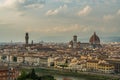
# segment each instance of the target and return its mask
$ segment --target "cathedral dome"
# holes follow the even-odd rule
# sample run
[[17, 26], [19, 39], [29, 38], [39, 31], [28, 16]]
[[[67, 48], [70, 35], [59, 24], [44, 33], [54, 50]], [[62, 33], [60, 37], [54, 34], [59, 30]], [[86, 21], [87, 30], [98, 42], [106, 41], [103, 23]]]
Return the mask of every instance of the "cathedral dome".
[[96, 35], [95, 31], [94, 33], [90, 38], [89, 42], [92, 44], [100, 44], [100, 38]]

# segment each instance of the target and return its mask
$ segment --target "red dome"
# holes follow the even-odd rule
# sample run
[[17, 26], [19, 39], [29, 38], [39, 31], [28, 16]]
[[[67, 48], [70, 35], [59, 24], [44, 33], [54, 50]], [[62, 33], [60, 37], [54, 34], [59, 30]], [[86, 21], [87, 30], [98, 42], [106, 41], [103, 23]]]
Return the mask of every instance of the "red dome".
[[100, 40], [98, 36], [97, 36], [95, 32], [94, 33], [91, 37], [89, 41], [91, 44], [100, 44]]

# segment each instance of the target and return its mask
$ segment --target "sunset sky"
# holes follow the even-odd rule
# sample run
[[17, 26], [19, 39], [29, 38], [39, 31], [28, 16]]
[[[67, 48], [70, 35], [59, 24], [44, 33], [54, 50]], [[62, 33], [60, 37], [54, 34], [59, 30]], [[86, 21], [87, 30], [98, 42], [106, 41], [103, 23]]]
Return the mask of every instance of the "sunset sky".
[[78, 35], [78, 39], [84, 43], [84, 39], [88, 39], [92, 35], [94, 31], [96, 32], [98, 36], [103, 37], [120, 37], [120, 0], [46, 0], [44, 3], [44, 0], [0, 0], [0, 42], [10, 42], [11, 40], [17, 42], [24, 42], [24, 37], [26, 32], [29, 32], [30, 38], [30, 40], [33, 40], [37, 42], [42, 41], [40, 40], [46, 41], [65, 42], [71, 40], [73, 35]]

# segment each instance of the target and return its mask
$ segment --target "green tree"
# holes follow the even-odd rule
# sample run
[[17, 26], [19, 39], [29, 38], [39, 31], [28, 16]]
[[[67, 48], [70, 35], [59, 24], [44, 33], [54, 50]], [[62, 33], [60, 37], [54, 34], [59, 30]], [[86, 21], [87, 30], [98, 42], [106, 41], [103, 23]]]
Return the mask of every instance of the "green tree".
[[26, 80], [27, 73], [23, 70], [22, 72], [21, 70], [21, 75], [19, 76], [17, 80]]
[[27, 78], [31, 79], [36, 80], [38, 77], [35, 72], [35, 71], [34, 67], [31, 72], [28, 74]]
[[49, 75], [41, 76], [37, 76], [35, 72], [35, 69], [34, 68], [31, 70], [32, 71], [27, 74], [24, 70], [22, 72], [21, 70], [21, 75], [19, 76], [17, 80], [55, 80], [53, 76]]
[[49, 75], [44, 75], [46, 76], [42, 76], [41, 79], [38, 80], [55, 80], [53, 76]]

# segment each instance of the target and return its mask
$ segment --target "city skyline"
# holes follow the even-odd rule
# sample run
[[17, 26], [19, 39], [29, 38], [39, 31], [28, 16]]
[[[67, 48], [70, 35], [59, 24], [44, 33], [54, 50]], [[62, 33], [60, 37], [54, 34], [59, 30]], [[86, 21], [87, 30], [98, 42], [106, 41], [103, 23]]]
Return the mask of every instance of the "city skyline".
[[44, 3], [44, 0], [0, 0], [0, 26], [0, 38], [1, 36], [0, 42], [10, 42], [10, 40], [18, 42], [25, 42], [24, 35], [27, 31], [30, 35], [30, 40], [39, 41], [46, 41], [65, 42], [71, 40], [73, 35], [77, 35], [79, 40], [83, 42], [85, 41], [83, 40], [89, 41], [90, 36], [92, 35], [94, 31], [101, 37], [99, 38], [108, 37], [119, 37], [120, 31], [119, 23], [120, 19], [120, 4], [119, 6], [120, 1], [118, 0], [46, 0]]

